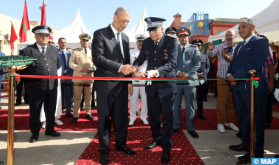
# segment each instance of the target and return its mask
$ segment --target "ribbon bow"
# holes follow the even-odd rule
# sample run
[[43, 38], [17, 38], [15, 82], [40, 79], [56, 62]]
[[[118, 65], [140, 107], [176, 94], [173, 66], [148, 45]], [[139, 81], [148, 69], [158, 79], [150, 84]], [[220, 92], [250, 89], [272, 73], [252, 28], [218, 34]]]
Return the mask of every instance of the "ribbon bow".
[[11, 77], [15, 77], [15, 80], [18, 82], [20, 82], [20, 77], [16, 77], [20, 74], [17, 74], [13, 69], [11, 72], [11, 76], [10, 74]]
[[260, 78], [258, 77], [254, 78], [250, 79], [252, 80], [246, 80], [245, 87], [245, 91], [246, 89], [246, 84], [248, 81], [252, 81], [252, 82], [256, 89], [259, 85], [259, 83], [258, 82]]

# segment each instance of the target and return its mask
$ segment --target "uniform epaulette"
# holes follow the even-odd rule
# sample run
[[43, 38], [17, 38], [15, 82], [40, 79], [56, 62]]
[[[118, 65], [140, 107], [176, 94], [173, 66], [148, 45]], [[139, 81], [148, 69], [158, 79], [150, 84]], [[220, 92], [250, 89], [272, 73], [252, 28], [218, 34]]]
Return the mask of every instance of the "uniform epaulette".
[[20, 51], [28, 47], [30, 45], [27, 45], [19, 49]]

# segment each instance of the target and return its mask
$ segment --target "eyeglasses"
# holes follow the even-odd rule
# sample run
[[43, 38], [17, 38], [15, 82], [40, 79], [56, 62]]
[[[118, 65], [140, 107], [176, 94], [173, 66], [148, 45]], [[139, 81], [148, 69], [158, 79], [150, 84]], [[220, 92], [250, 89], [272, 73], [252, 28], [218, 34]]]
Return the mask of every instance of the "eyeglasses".
[[45, 37], [47, 38], [51, 35], [47, 34], [37, 34], [41, 37]]
[[232, 37], [234, 35], [232, 34], [226, 34], [226, 37]]

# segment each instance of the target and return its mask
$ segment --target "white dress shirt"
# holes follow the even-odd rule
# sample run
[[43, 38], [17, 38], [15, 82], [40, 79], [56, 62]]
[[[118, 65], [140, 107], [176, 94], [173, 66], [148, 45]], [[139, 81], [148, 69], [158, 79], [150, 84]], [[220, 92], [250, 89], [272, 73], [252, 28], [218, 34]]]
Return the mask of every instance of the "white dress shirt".
[[121, 32], [119, 32], [111, 25], [110, 25], [115, 36], [117, 42], [117, 33], [119, 33], [119, 37], [121, 52], [124, 59], [123, 46], [122, 41]]
[[[41, 46], [37, 43], [36, 42], [37, 47], [38, 47], [40, 52], [42, 53], [42, 46]], [[46, 55], [47, 46], [46, 44], [44, 51]]]

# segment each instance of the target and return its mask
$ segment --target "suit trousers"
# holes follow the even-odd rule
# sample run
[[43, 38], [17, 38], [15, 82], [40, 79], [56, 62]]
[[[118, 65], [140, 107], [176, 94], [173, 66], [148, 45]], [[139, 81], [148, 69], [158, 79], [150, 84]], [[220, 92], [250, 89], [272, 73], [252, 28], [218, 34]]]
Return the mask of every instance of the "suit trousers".
[[181, 113], [181, 108], [182, 96], [184, 92], [186, 107], [186, 116], [187, 130], [190, 131], [194, 131], [195, 129], [194, 125], [195, 115], [195, 103], [196, 87], [182, 87], [178, 85], [177, 86], [177, 94], [175, 95], [174, 108], [174, 118], [173, 129], [180, 129], [181, 125], [180, 117]]
[[63, 84], [62, 82], [61, 86], [63, 95], [65, 96], [61, 98], [64, 99], [66, 111], [66, 114], [70, 114], [71, 113], [72, 97], [72, 88], [73, 84], [72, 83], [70, 84]]
[[16, 89], [17, 87], [17, 91], [16, 96], [17, 96], [16, 100], [16, 103], [21, 103], [22, 101], [21, 102], [22, 94], [22, 89], [24, 84], [24, 96], [23, 94], [24, 98], [24, 102], [27, 103], [29, 102], [28, 97], [27, 87], [26, 83], [27, 84], [25, 79], [23, 78], [24, 79], [20, 79], [22, 80], [18, 83]]
[[148, 108], [147, 107], [147, 100], [146, 96], [145, 87], [146, 86], [142, 85], [135, 84], [133, 88], [133, 91], [131, 95], [130, 96], [130, 120], [134, 120], [138, 117], [136, 115], [137, 107], [138, 97], [140, 93], [141, 101], [141, 111], [140, 118], [142, 119], [146, 119], [147, 117]]
[[202, 115], [203, 113], [203, 102], [206, 97], [208, 88], [207, 87], [209, 86], [205, 85], [200, 85], [196, 87], [197, 93], [197, 108], [198, 106], [197, 113], [198, 115]]
[[112, 108], [112, 102], [113, 104], [113, 108], [115, 112], [114, 116], [114, 120], [116, 129], [116, 136], [115, 147], [116, 149], [122, 147], [120, 146], [126, 145], [126, 141], [128, 124], [128, 88], [127, 83], [123, 83], [123, 84], [119, 92], [114, 94], [109, 94], [97, 92], [97, 105], [98, 121], [97, 125], [98, 131], [98, 136], [99, 140], [100, 148], [99, 150], [100, 154], [105, 154], [109, 153], [110, 149], [109, 148], [109, 134], [108, 130], [110, 122], [109, 115]]
[[[164, 152], [170, 152], [170, 151], [172, 147], [172, 139], [171, 139], [173, 131], [173, 107], [174, 97], [176, 96], [172, 95], [168, 96], [169, 97], [162, 98], [159, 97], [159, 93], [157, 91], [153, 96], [153, 97], [147, 94], [148, 113], [149, 117], [149, 122], [151, 127], [152, 133], [153, 141], [159, 142], [160, 140], [162, 148]], [[160, 104], [160, 100], [161, 98], [162, 103], [162, 109], [163, 121], [162, 119], [163, 125], [163, 134], [161, 131], [161, 124], [160, 117], [161, 113]], [[151, 84], [154, 85], [156, 84]]]
[[[250, 92], [246, 91], [244, 92], [237, 89], [233, 89], [233, 95], [235, 103], [236, 112], [238, 117], [240, 128], [240, 129], [242, 133], [241, 139], [242, 141], [241, 145], [244, 147], [250, 148]], [[254, 97], [255, 108], [254, 106], [255, 113], [256, 133], [256, 143], [255, 156], [258, 157], [263, 157], [264, 149], [264, 97], [264, 92], [257, 92], [256, 90]]]
[[85, 106], [86, 114], [91, 114], [91, 101], [92, 83], [84, 82], [75, 82], [74, 85], [74, 112], [73, 116], [76, 118], [77, 117], [79, 117], [80, 113], [80, 104], [82, 97], [83, 92], [83, 88], [84, 88], [85, 100]]
[[55, 119], [55, 115], [57, 98], [57, 89], [53, 89], [55, 90], [35, 91], [29, 91], [29, 97], [30, 101], [29, 102], [30, 112], [29, 123], [30, 129], [32, 133], [38, 133], [40, 130], [41, 126], [40, 115], [43, 102], [44, 104], [44, 109], [46, 117], [46, 129], [49, 130], [54, 130]]
[[[233, 116], [235, 112], [235, 107], [234, 103], [232, 89], [231, 91], [229, 82], [223, 80], [218, 80], [217, 83], [217, 120], [218, 124], [231, 123], [232, 123], [233, 119]], [[216, 78], [218, 79], [222, 79], [224, 78], [218, 77]], [[226, 107], [227, 105], [227, 109]]]

